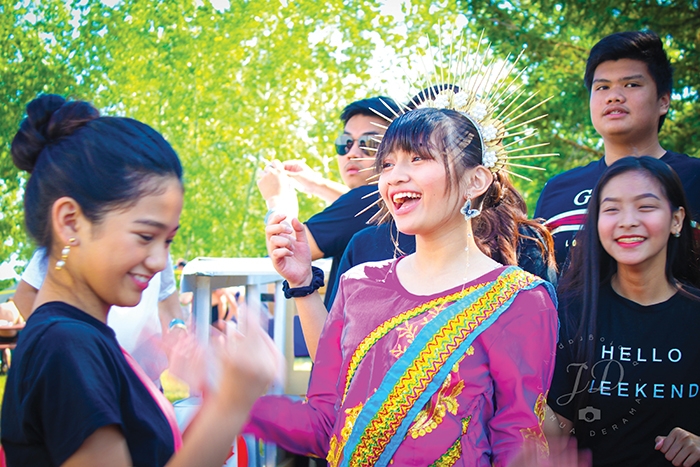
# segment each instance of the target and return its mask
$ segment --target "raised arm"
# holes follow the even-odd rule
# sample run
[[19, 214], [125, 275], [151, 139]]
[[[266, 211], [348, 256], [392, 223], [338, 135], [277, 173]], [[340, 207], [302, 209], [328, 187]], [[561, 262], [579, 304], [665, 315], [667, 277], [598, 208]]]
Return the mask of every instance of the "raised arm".
[[[277, 272], [287, 280], [290, 288], [304, 287], [312, 283], [313, 276], [311, 267], [312, 255], [304, 226], [296, 219], [292, 219], [291, 225], [286, 220], [286, 216], [279, 214], [274, 214], [269, 220], [266, 230], [267, 247], [269, 255]], [[315, 292], [304, 297], [294, 298], [310, 357], [315, 360], [318, 343], [325, 320], [328, 314], [319, 293]]]
[[[187, 430], [182, 446], [170, 459], [166, 465], [170, 467], [199, 466], [217, 467], [222, 465], [236, 436], [240, 434], [253, 404], [258, 397], [263, 394], [279, 370], [278, 365], [281, 360], [271, 340], [251, 317], [248, 322], [246, 335], [235, 334], [220, 342], [208, 356], [209, 362], [219, 366], [221, 377], [216, 387], [208, 387], [200, 410]], [[125, 467], [133, 464], [125, 438], [117, 424], [110, 424], [98, 427], [62, 465], [68, 467], [103, 465], [113, 467]], [[208, 363], [201, 360], [200, 364]]]
[[264, 393], [275, 376], [280, 372], [279, 365], [282, 360], [277, 351], [273, 342], [257, 322], [254, 313], [244, 313], [241, 319], [245, 319], [246, 335], [235, 333], [231, 335], [216, 348], [215, 356], [219, 364], [221, 377], [216, 388], [210, 387], [205, 394], [202, 407], [185, 433], [182, 449], [168, 462], [167, 467], [205, 465], [222, 465], [235, 437], [240, 433], [248, 418], [250, 410], [256, 400]]
[[297, 181], [304, 192], [319, 197], [329, 204], [334, 202], [342, 195], [348, 192], [349, 188], [343, 184], [326, 178], [310, 167], [303, 160], [291, 160], [282, 163], [285, 172], [288, 176]]
[[274, 161], [265, 168], [257, 181], [257, 185], [260, 192], [266, 203], [267, 207], [270, 212], [283, 213], [291, 218], [298, 216], [298, 202], [296, 193], [294, 189], [291, 185], [290, 180], [279, 161]]
[[263, 396], [252, 408], [250, 421], [244, 430], [259, 437], [273, 442], [286, 450], [301, 454], [311, 454], [325, 459], [328, 453], [331, 437], [336, 420], [340, 396], [338, 387], [342, 387], [342, 379], [346, 369], [343, 367], [341, 345], [343, 330], [343, 318], [342, 307], [334, 307], [326, 321], [319, 344], [318, 356], [311, 374], [311, 379], [305, 399], [282, 396]]

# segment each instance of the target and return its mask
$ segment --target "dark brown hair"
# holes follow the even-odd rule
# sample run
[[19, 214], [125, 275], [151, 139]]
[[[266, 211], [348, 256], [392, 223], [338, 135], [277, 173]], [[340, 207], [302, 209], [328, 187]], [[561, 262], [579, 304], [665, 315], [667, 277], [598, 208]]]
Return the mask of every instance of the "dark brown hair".
[[[379, 174], [386, 156], [397, 151], [409, 152], [425, 158], [441, 160], [445, 167], [449, 190], [454, 188], [467, 170], [482, 164], [482, 145], [478, 131], [471, 120], [459, 112], [447, 109], [422, 108], [407, 112], [395, 119], [389, 127], [378, 150], [375, 168]], [[474, 204], [481, 209], [481, 214], [472, 220], [475, 240], [483, 252], [499, 263], [517, 265], [517, 246], [522, 237], [532, 240], [538, 244], [548, 266], [554, 268], [553, 244], [550, 232], [538, 222], [527, 219], [527, 209], [523, 198], [513, 185], [506, 173], [497, 172], [491, 185], [480, 198], [473, 200]], [[534, 237], [523, 235], [522, 230], [533, 232]]]
[[67, 101], [58, 95], [43, 95], [29, 102], [26, 110], [27, 114], [12, 142], [11, 151], [13, 161], [18, 168], [31, 174], [25, 190], [24, 202], [25, 220], [28, 232], [38, 244], [50, 251], [52, 236], [50, 214], [53, 203], [60, 197], [67, 196], [78, 202], [84, 215], [92, 222], [99, 222], [107, 211], [129, 205], [143, 195], [160, 189], [160, 183], [152, 183], [156, 178], [173, 177], [182, 180], [182, 168], [176, 153], [160, 134], [148, 126], [133, 119], [116, 117], [101, 117], [99, 111], [86, 101]]

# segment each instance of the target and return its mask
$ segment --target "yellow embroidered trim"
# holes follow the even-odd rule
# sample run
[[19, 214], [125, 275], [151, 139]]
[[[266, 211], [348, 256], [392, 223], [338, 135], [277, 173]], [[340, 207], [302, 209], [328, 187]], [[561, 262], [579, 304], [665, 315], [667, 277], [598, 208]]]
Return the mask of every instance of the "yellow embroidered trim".
[[469, 425], [469, 424], [472, 417], [471, 415], [466, 418], [462, 419], [462, 436], [466, 435]]
[[475, 285], [457, 293], [444, 297], [440, 297], [417, 307], [402, 313], [389, 319], [376, 328], [367, 336], [362, 341], [358, 346], [351, 358], [346, 375], [346, 381], [341, 403], [345, 400], [350, 385], [359, 365], [369, 351], [378, 341], [392, 330], [409, 320], [436, 307], [441, 307], [448, 303], [456, 301], [475, 290], [489, 283], [484, 283]]
[[440, 458], [431, 465], [431, 467], [453, 467], [460, 458], [462, 453], [461, 444], [459, 438]]
[[540, 394], [537, 399], [535, 405], [534, 412], [537, 417], [539, 426], [542, 426], [544, 422], [545, 418], [545, 411], [547, 396], [546, 394]]
[[329, 447], [329, 451], [326, 459], [330, 467], [336, 467], [339, 465], [340, 455], [342, 451], [342, 447], [339, 443], [335, 434], [330, 440]]
[[462, 453], [461, 444], [461, 439], [466, 433], [472, 416], [469, 416], [462, 420], [462, 431], [461, 435], [453, 444], [437, 461], [430, 465], [430, 467], [450, 467], [456, 464], [461, 457]]
[[518, 269], [506, 275], [502, 275], [485, 293], [468, 308], [456, 315], [439, 330], [426, 344], [417, 357], [406, 370], [401, 378], [391, 390], [374, 417], [364, 429], [350, 461], [350, 465], [373, 465], [398, 428], [407, 413], [440, 369], [442, 364], [469, 335], [472, 331], [515, 294], [534, 280], [533, 276]]

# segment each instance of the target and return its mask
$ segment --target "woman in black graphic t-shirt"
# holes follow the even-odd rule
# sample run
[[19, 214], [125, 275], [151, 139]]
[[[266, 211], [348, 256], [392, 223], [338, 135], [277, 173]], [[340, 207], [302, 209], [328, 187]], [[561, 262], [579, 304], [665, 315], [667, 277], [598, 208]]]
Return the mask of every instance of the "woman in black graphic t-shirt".
[[700, 459], [700, 352], [695, 333], [700, 324], [700, 265], [690, 226], [691, 217], [680, 180], [668, 165], [651, 157], [627, 157], [613, 164], [601, 178], [592, 195], [585, 227], [577, 237], [578, 246], [560, 286], [560, 306], [561, 332], [555, 372], [547, 404], [554, 412], [547, 422], [556, 420], [563, 433], [576, 437], [579, 447], [591, 449], [594, 466], [646, 466], [695, 465]]

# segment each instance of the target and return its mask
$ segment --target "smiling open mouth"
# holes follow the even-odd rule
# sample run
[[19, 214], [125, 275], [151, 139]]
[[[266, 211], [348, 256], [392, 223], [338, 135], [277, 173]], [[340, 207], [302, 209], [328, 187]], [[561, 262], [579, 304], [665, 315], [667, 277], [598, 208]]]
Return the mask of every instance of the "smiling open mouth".
[[151, 277], [149, 276], [138, 274], [132, 274], [132, 277], [138, 282], [144, 284], [148, 284], [149, 280], [150, 282]]
[[613, 109], [608, 111], [603, 115], [623, 115], [627, 113], [627, 112], [621, 109]]
[[625, 237], [623, 238], [619, 238], [616, 240], [618, 243], [629, 244], [639, 243], [644, 241], [646, 239], [643, 237]]
[[422, 198], [421, 194], [413, 192], [401, 192], [393, 195], [392, 200], [396, 209], [398, 210], [411, 204], [413, 204]]

